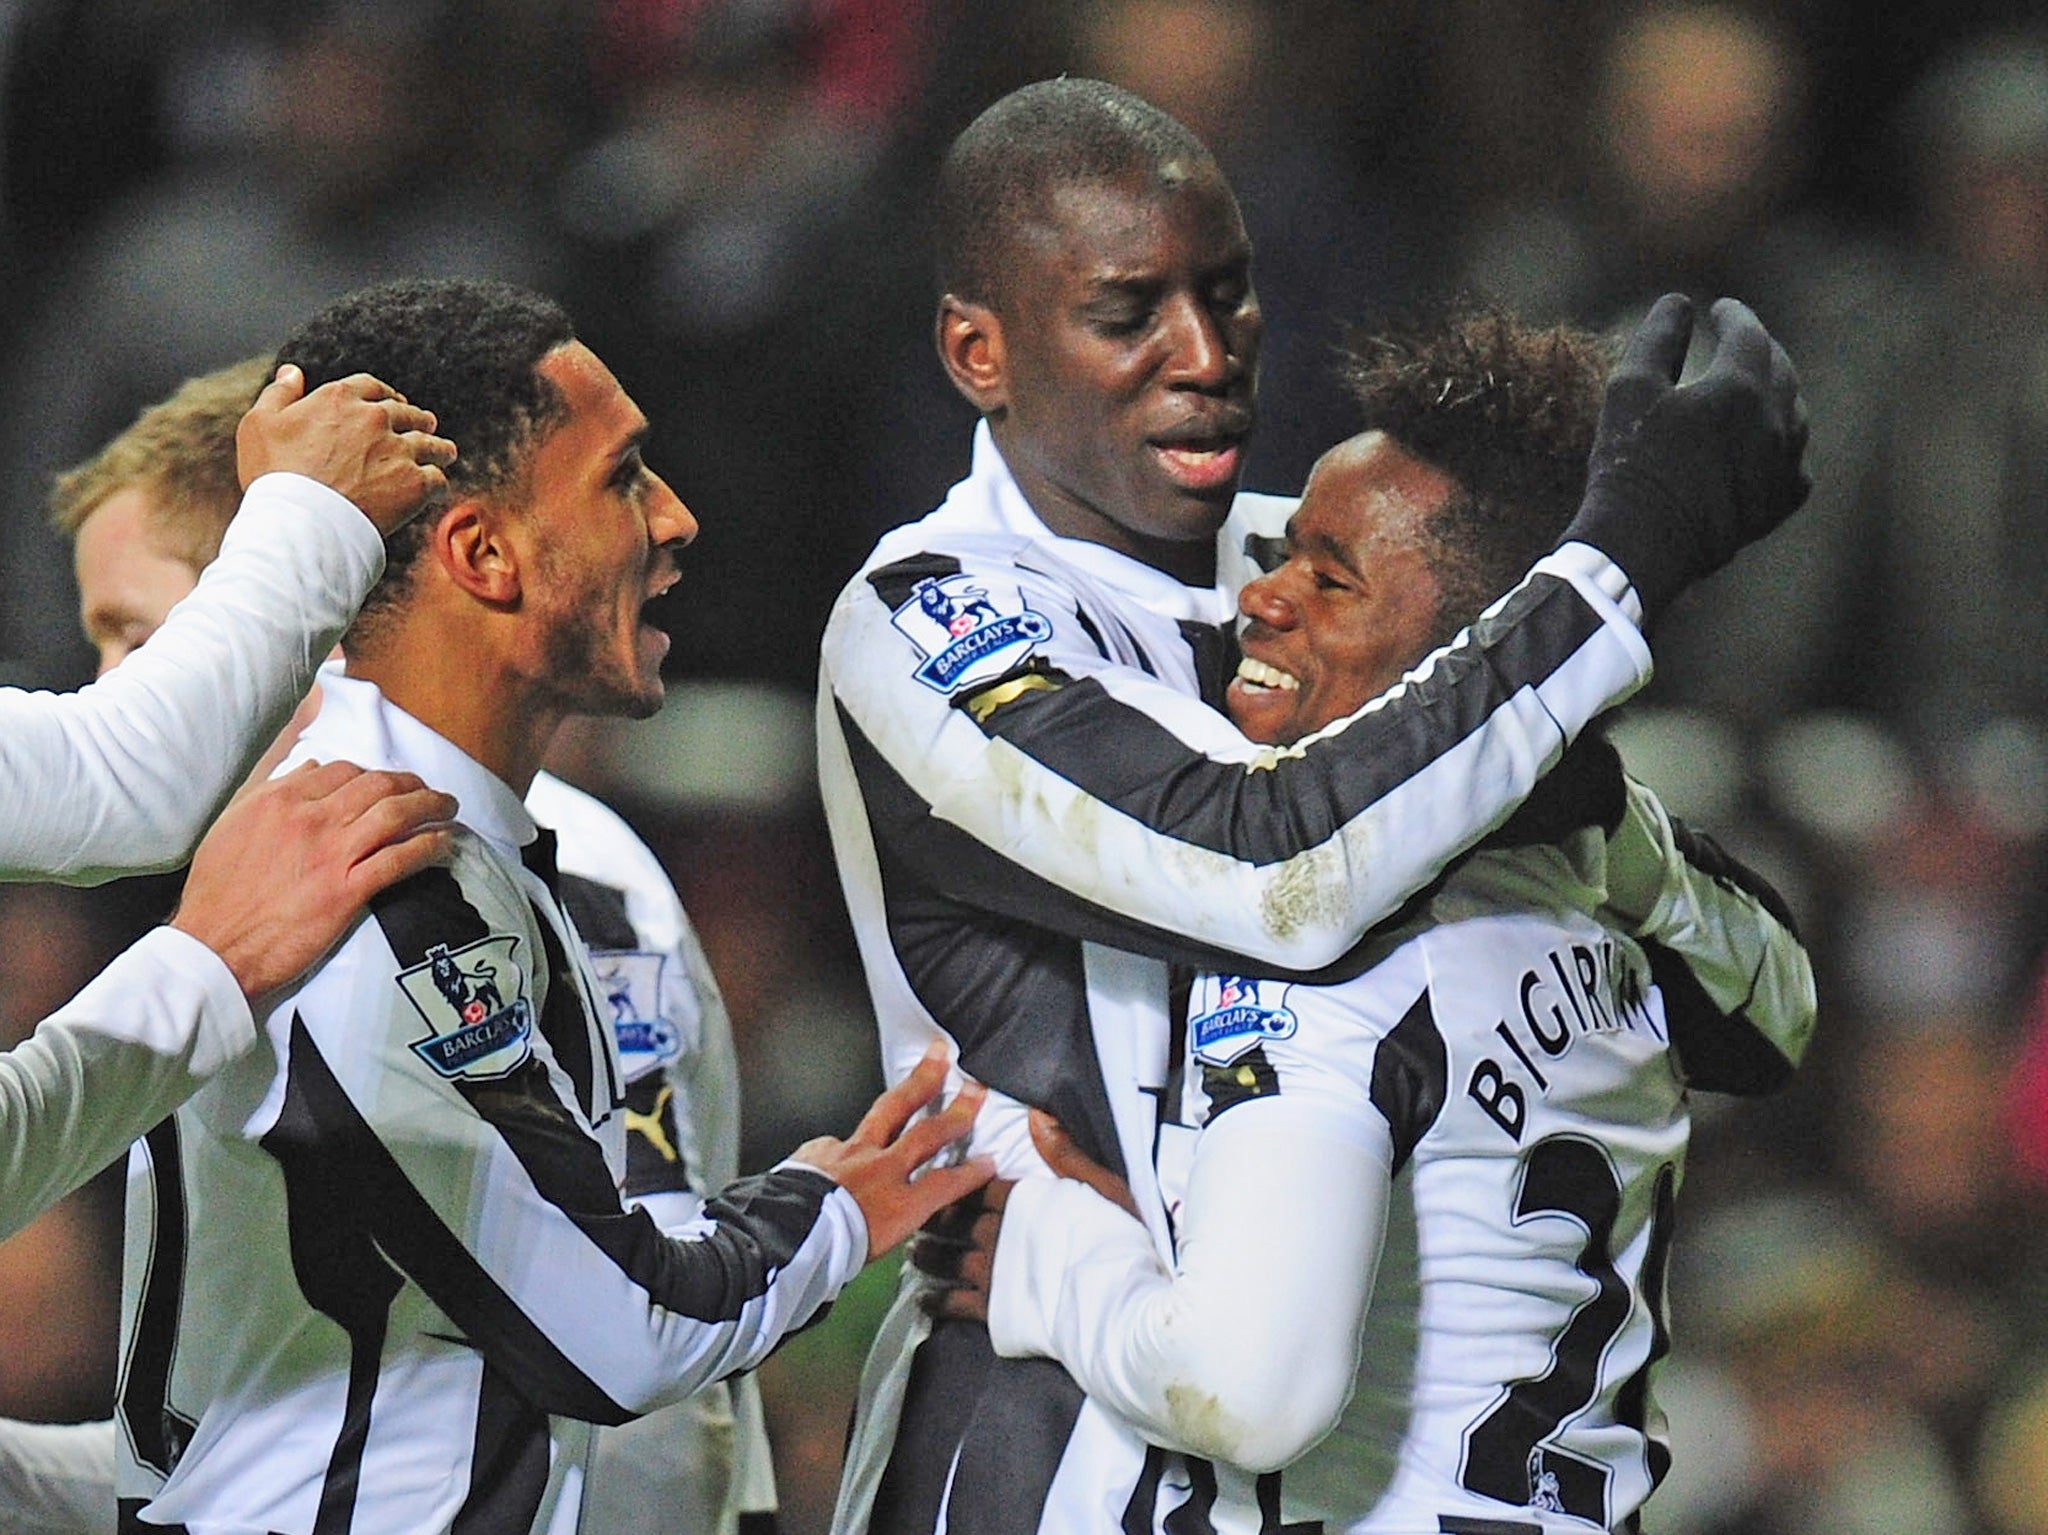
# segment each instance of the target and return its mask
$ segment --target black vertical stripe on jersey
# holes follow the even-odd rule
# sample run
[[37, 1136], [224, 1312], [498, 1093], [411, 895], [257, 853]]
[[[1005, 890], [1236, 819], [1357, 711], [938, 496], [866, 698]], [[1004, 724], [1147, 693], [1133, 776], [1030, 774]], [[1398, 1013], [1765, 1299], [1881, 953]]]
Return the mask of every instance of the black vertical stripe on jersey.
[[306, 1303], [338, 1324], [348, 1338], [350, 1356], [344, 1410], [330, 1453], [313, 1528], [316, 1535], [345, 1535], [352, 1525], [391, 1305], [403, 1280], [377, 1249], [374, 1215], [351, 1176], [343, 1148], [332, 1144], [318, 1102], [321, 1086], [307, 1081], [325, 1071], [301, 1018], [293, 1016], [285, 1096], [277, 1121], [259, 1142], [280, 1166], [285, 1186], [287, 1234], [294, 1275]]
[[[919, 1004], [959, 1044], [961, 1069], [990, 1087], [1056, 1115], [1085, 1153], [1121, 1175], [1126, 1171], [1113, 1113], [1093, 1042], [1081, 943], [1062, 933], [1058, 902], [1075, 916], [1087, 905], [1029, 876], [972, 838], [948, 828], [972, 874], [937, 887], [897, 854], [897, 840], [883, 828], [929, 818], [929, 811], [848, 718], [847, 738], [864, 798], [877, 828], [875, 843], [884, 913], [892, 949]], [[1007, 898], [994, 908], [958, 896], [961, 883]], [[1127, 929], [1104, 921], [1099, 937], [1117, 947], [1132, 948]], [[1045, 896], [1034, 904], [1024, 886]]]
[[1429, 993], [1426, 989], [1375, 1048], [1369, 1099], [1390, 1125], [1394, 1156], [1390, 1172], [1398, 1174], [1439, 1115], [1446, 1100], [1448, 1076], [1447, 1051], [1433, 1014]]
[[1543, 1535], [1542, 1526], [1534, 1523], [1448, 1515], [1441, 1515], [1438, 1522], [1440, 1535]]
[[[540, 1013], [540, 1027], [558, 1064], [569, 1075], [586, 1119], [594, 1126], [607, 1119], [619, 1096], [615, 1083], [610, 1081], [602, 1113], [595, 1097], [595, 1057], [602, 1054], [609, 1062], [609, 1053], [599, 1050], [591, 1035], [594, 1021], [584, 1009], [580, 975], [572, 966], [550, 915], [529, 898], [541, 940], [548, 977], [545, 1000]], [[522, 863], [541, 878], [555, 904], [560, 905], [560, 881], [555, 833], [543, 827], [522, 851]]]
[[1261, 1515], [1260, 1535], [1324, 1535], [1324, 1523], [1320, 1520], [1285, 1522], [1282, 1509], [1282, 1472], [1274, 1471], [1260, 1474], [1255, 1481], [1255, 1492]]
[[[1117, 659], [1095, 617], [1078, 603], [1071, 608], [1071, 614], [1100, 656], [1107, 661]], [[1063, 592], [1069, 583], [1067, 578], [1035, 567], [1026, 559], [1019, 559], [1017, 566], [1019, 570], [1038, 576], [1050, 589]], [[1117, 630], [1130, 653], [1138, 657], [1139, 663], [1149, 676], [1157, 674], [1125, 626], [1117, 621]], [[1061, 616], [1063, 622], [1068, 610], [1063, 608]], [[1115, 614], [1109, 614], [1111, 621], [1116, 622]]]
[[1671, 1345], [1666, 1296], [1671, 1242], [1675, 1220], [1676, 1172], [1668, 1163], [1659, 1170], [1654, 1189], [1649, 1243], [1638, 1283], [1639, 1293], [1645, 1298], [1652, 1322], [1652, 1344], [1641, 1367], [1626, 1381], [1617, 1396], [1616, 1420], [1644, 1434], [1646, 1461], [1652, 1494], [1660, 1486], [1671, 1466], [1670, 1446], [1649, 1434], [1647, 1425], [1651, 1375], [1658, 1362], [1669, 1354]]
[[900, 1414], [888, 1458], [878, 1482], [865, 1535], [930, 1535], [938, 1526], [938, 1516], [956, 1454], [995, 1357], [984, 1328], [971, 1322], [940, 1320], [913, 1353]]
[[1795, 1066], [1743, 1010], [1724, 1014], [1680, 953], [1649, 937], [1640, 940], [1650, 963], [1652, 978], [1661, 995], [1673, 1051], [1688, 1087], [1738, 1096], [1762, 1096], [1778, 1090], [1790, 1078]]
[[557, 884], [558, 899], [586, 945], [595, 950], [637, 951], [643, 946], [628, 913], [625, 891], [572, 873], [562, 873]]
[[1167, 1452], [1158, 1446], [1147, 1444], [1140, 1476], [1123, 1513], [1120, 1523], [1121, 1535], [1152, 1535], [1154, 1515], [1164, 1471]]
[[[362, 1463], [370, 1428], [372, 1410], [380, 1378], [382, 1354], [388, 1328], [388, 1295], [384, 1307], [360, 1306], [358, 1316], [342, 1322], [349, 1336], [350, 1358], [343, 1414], [322, 1484], [312, 1535], [348, 1535], [353, 1528], [356, 1503], [361, 1487]], [[307, 1281], [301, 1273], [301, 1289]], [[356, 1298], [367, 1301], [368, 1294]]]
[[[385, 1264], [381, 1277], [368, 1266], [380, 1251], [417, 1283], [485, 1357], [504, 1371], [528, 1398], [548, 1410], [598, 1423], [618, 1423], [632, 1416], [578, 1369], [485, 1270], [419, 1193], [332, 1074], [301, 1020], [292, 1023], [284, 1108], [260, 1143], [284, 1171], [295, 1268], [304, 1256], [310, 1270], [299, 1275], [313, 1305], [348, 1310], [369, 1303], [392, 1278]], [[317, 1266], [331, 1260], [338, 1266], [330, 1273]]]
[[932, 1018], [958, 1042], [962, 1070], [990, 1087], [1054, 1114], [1087, 1154], [1122, 1175], [1125, 1169], [1114, 1117], [1093, 1041], [1081, 944], [1028, 921], [1005, 919], [967, 910], [924, 886], [882, 846], [877, 848], [889, 938], [909, 986]]
[[1199, 695], [1203, 702], [1220, 711], [1224, 706], [1224, 696], [1235, 654], [1234, 646], [1226, 631], [1215, 625], [1180, 619], [1177, 626], [1193, 660]]
[[595, 1125], [610, 1114], [609, 1102], [601, 1110], [595, 1099], [595, 1054], [590, 1019], [584, 1008], [580, 982], [547, 915], [535, 908], [535, 919], [541, 938], [548, 977], [545, 999], [540, 1009], [539, 1024], [555, 1058], [570, 1079], [587, 1120]]
[[1567, 581], [1538, 576], [1520, 590], [1498, 617], [1473, 627], [1474, 642], [1440, 654], [1427, 677], [1410, 683], [1399, 698], [1293, 754], [1278, 757], [1270, 771], [1247, 772], [1243, 762], [1209, 759], [1141, 710], [1117, 702], [1099, 679], [1085, 678], [1058, 689], [1029, 691], [984, 715], [980, 726], [1096, 800], [1175, 840], [1259, 866], [1279, 863], [1330, 840], [1339, 829], [1470, 737], [1521, 688], [1542, 683], [1602, 629], [1602, 622]]
[[754, 1510], [738, 1513], [736, 1535], [778, 1535], [778, 1516], [776, 1510]]
[[529, 1530], [541, 1508], [549, 1473], [549, 1422], [547, 1414], [526, 1400], [506, 1377], [486, 1360], [479, 1391], [476, 1424], [470, 1466], [469, 1491], [450, 1528], [450, 1535], [495, 1535]]
[[1058, 1362], [1044, 1358], [1016, 1359], [994, 1358], [960, 1446], [948, 1507], [947, 1528], [962, 1535], [1039, 1535], [1047, 1499], [1086, 1396]]
[[162, 1477], [169, 1477], [193, 1425], [173, 1415], [168, 1404], [168, 1388], [178, 1340], [187, 1252], [187, 1225], [179, 1131], [174, 1117], [152, 1128], [144, 1137], [154, 1201], [154, 1226], [134, 1332], [122, 1371], [119, 1410], [138, 1461]]
[[1216, 1476], [1212, 1462], [1189, 1456], [1185, 1461], [1191, 1484], [1191, 1493], [1185, 1501], [1166, 1515], [1161, 1524], [1164, 1535], [1216, 1535], [1213, 1512], [1218, 1492]]

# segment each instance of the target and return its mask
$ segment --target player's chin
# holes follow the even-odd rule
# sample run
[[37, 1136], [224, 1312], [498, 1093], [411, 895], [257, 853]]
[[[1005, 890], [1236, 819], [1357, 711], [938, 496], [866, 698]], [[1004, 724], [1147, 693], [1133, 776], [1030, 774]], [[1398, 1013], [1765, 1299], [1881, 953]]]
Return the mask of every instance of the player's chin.
[[1226, 706], [1229, 716], [1244, 736], [1251, 741], [1271, 745], [1285, 744], [1297, 739], [1302, 732], [1296, 722], [1298, 695], [1292, 691], [1250, 684], [1241, 679], [1233, 679], [1226, 688]]
[[642, 674], [636, 681], [636, 686], [627, 693], [618, 712], [623, 718], [642, 719], [651, 717], [659, 712], [665, 700], [665, 684], [657, 666], [650, 674]]

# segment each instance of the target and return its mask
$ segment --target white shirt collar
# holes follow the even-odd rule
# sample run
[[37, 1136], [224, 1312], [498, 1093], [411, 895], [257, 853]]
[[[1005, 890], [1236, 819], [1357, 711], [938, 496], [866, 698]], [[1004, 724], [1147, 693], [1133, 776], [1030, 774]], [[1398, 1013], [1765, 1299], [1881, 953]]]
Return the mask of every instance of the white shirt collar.
[[514, 856], [537, 836], [537, 826], [512, 788], [457, 746], [385, 698], [375, 683], [346, 675], [341, 662], [329, 662], [320, 669], [321, 708], [288, 757], [287, 768], [303, 761], [346, 760], [364, 768], [411, 771], [430, 787], [454, 796], [459, 803], [458, 821]]

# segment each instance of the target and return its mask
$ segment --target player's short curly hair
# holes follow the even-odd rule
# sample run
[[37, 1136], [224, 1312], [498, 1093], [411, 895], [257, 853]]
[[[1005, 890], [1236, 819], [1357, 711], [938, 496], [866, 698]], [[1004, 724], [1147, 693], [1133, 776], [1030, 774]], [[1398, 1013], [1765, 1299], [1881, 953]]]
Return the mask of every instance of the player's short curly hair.
[[[362, 289], [339, 298], [303, 322], [279, 347], [276, 360], [305, 370], [307, 390], [358, 372], [370, 373], [437, 417], [437, 432], [455, 442], [459, 457], [446, 473], [451, 495], [500, 490], [525, 470], [529, 445], [564, 415], [565, 403], [537, 366], [551, 351], [575, 339], [573, 323], [561, 305], [543, 295], [501, 282], [465, 279], [406, 279]], [[372, 618], [403, 592], [435, 507], [431, 506], [387, 541], [387, 572], [364, 606], [363, 617]]]
[[1552, 547], [1584, 497], [1589, 457], [1614, 348], [1594, 333], [1567, 326], [1533, 328], [1496, 306], [1464, 303], [1444, 315], [1346, 339], [1340, 376], [1363, 410], [1365, 428], [1382, 430], [1412, 454], [1456, 480], [1461, 489], [1433, 522], [1429, 561], [1444, 593], [1435, 643], [1443, 643], [1519, 580], [1533, 562]]
[[186, 381], [171, 396], [142, 410], [134, 421], [90, 458], [55, 477], [50, 502], [51, 521], [58, 530], [75, 539], [83, 524], [113, 496], [138, 487], [149, 495], [152, 527], [165, 549], [198, 572], [213, 561], [241, 498], [235, 448], [235, 430], [271, 375], [271, 358], [259, 355]]
[[1199, 138], [1177, 119], [1124, 88], [1095, 79], [1062, 77], [1020, 87], [988, 106], [954, 141], [940, 166], [932, 209], [938, 291], [1000, 309], [1005, 296], [1005, 280], [1020, 227], [1043, 218], [1049, 193], [1058, 186], [1109, 180], [1154, 170], [1176, 160], [1191, 166], [1214, 160]]

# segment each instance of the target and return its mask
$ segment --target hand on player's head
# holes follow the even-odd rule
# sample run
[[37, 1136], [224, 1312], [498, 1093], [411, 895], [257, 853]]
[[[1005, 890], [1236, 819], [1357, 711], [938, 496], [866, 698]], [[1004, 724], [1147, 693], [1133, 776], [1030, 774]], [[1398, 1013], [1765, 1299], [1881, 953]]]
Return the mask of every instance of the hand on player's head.
[[239, 795], [200, 842], [172, 925], [200, 940], [221, 957], [259, 1013], [265, 999], [299, 979], [353, 926], [374, 894], [448, 856], [457, 804], [451, 796], [430, 789], [410, 773], [370, 771], [340, 762], [305, 765]]
[[948, 1076], [949, 1058], [943, 1045], [935, 1043], [908, 1077], [876, 1100], [848, 1139], [818, 1138], [798, 1149], [794, 1158], [827, 1174], [854, 1196], [868, 1225], [870, 1259], [893, 1248], [934, 1213], [986, 1184], [995, 1172], [992, 1159], [977, 1156], [955, 1165], [926, 1165], [969, 1133], [987, 1092], [981, 1084], [967, 1079], [948, 1105], [928, 1115], [919, 1112], [937, 1101]]
[[1692, 303], [1680, 293], [1659, 298], [1632, 337], [1608, 384], [1590, 463], [1587, 493], [1565, 539], [1585, 542], [1608, 553], [1627, 573], [1650, 616], [1659, 613], [1688, 585], [1724, 565], [1742, 547], [1773, 529], [1802, 504], [1811, 486], [1802, 463], [1808, 432], [1806, 408], [1791, 359], [1746, 306], [1726, 297], [1711, 309], [1717, 336], [1712, 358], [1696, 380], [1679, 384], [1693, 325]]
[[303, 373], [294, 365], [284, 364], [256, 401], [237, 430], [238, 475], [245, 487], [264, 472], [291, 471], [318, 480], [354, 502], [386, 536], [420, 510], [428, 497], [446, 486], [445, 470], [456, 458], [456, 444], [434, 434], [437, 418], [368, 374], [351, 375], [306, 392]]

